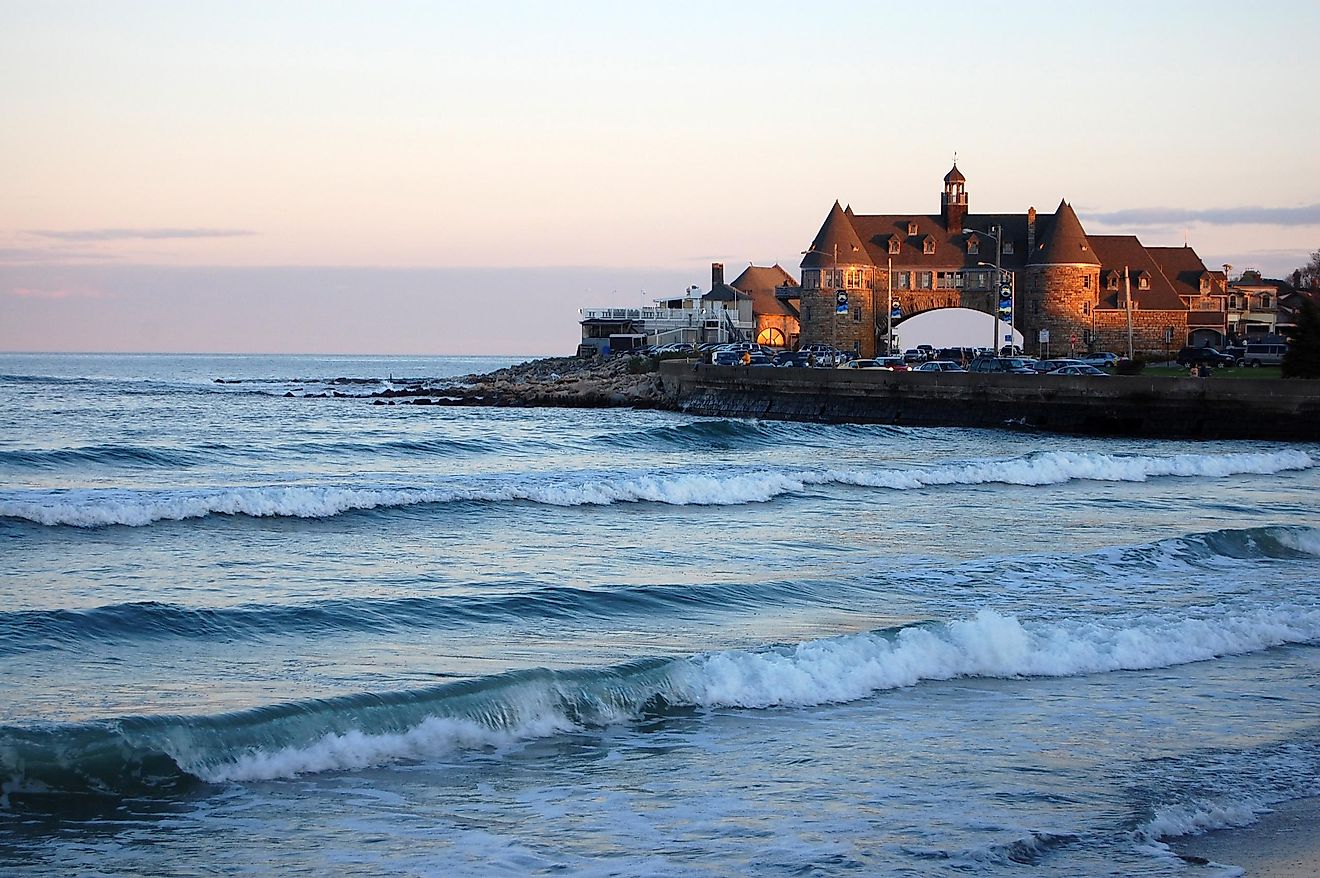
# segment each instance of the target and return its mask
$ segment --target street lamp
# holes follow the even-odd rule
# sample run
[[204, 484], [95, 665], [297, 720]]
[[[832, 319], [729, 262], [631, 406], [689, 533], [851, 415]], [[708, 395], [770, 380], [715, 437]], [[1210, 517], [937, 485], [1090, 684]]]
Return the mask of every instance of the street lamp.
[[[995, 232], [962, 229], [963, 235], [984, 235], [992, 238], [996, 241], [995, 263], [978, 262], [976, 266], [996, 269], [996, 286], [1002, 298], [1003, 289], [1001, 285], [1006, 275], [1008, 280], [1007, 292], [1009, 297], [1008, 320], [1010, 331], [1008, 339], [1011, 351], [1013, 339], [1012, 331], [1015, 318], [1015, 279], [1014, 274], [1001, 266], [1002, 243], [1001, 239], [1002, 227], [997, 227]], [[997, 356], [1000, 348], [999, 335], [999, 322], [1000, 308], [992, 306], [992, 330], [993, 336], [992, 355]], [[995, 299], [993, 289], [991, 296], [993, 304]]]

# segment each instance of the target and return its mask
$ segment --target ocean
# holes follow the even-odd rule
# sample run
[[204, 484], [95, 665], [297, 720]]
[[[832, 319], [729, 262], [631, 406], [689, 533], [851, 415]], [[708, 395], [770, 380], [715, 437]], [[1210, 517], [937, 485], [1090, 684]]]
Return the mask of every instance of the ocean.
[[0, 361], [0, 867], [4, 876], [257, 875], [475, 876], [1216, 875], [1232, 871], [1178, 859], [1166, 838], [1251, 822], [1278, 802], [1320, 794], [1320, 446], [1090, 438], [1011, 431], [775, 423], [647, 411], [374, 405], [367, 395], [401, 381], [487, 371], [523, 359], [3, 354]]

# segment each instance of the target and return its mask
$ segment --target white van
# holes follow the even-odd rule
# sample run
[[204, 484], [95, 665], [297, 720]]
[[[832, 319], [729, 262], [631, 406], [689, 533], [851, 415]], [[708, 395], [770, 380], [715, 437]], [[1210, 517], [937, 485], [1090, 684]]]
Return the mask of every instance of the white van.
[[1258, 344], [1246, 343], [1244, 353], [1239, 365], [1255, 367], [1279, 365], [1287, 349], [1286, 344]]

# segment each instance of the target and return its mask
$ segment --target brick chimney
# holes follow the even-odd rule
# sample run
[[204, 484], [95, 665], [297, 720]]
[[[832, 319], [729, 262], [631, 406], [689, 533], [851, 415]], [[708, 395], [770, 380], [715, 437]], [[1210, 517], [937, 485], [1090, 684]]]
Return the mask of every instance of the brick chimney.
[[1034, 207], [1030, 207], [1027, 213], [1027, 257], [1029, 258], [1035, 252], [1036, 230], [1036, 211]]
[[724, 267], [722, 263], [716, 262], [712, 262], [712, 290], [716, 289], [724, 285]]

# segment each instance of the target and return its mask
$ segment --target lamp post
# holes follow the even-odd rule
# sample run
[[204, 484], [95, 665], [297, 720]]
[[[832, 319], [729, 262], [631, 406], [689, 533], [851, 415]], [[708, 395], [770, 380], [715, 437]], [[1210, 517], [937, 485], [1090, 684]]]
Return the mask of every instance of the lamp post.
[[994, 263], [977, 262], [978, 267], [994, 268], [996, 272], [995, 289], [991, 290], [992, 312], [992, 329], [993, 337], [992, 356], [998, 356], [1000, 346], [999, 337], [999, 309], [996, 300], [996, 293], [1002, 290], [1001, 285], [1006, 275], [1008, 282], [1009, 308], [1009, 322], [1010, 330], [1009, 341], [1011, 350], [1013, 338], [1012, 331], [1016, 317], [1015, 298], [1015, 275], [1001, 266], [1002, 243], [1001, 236], [1003, 227], [997, 227], [995, 232], [961, 229], [964, 235], [984, 235], [995, 239], [996, 246]]

